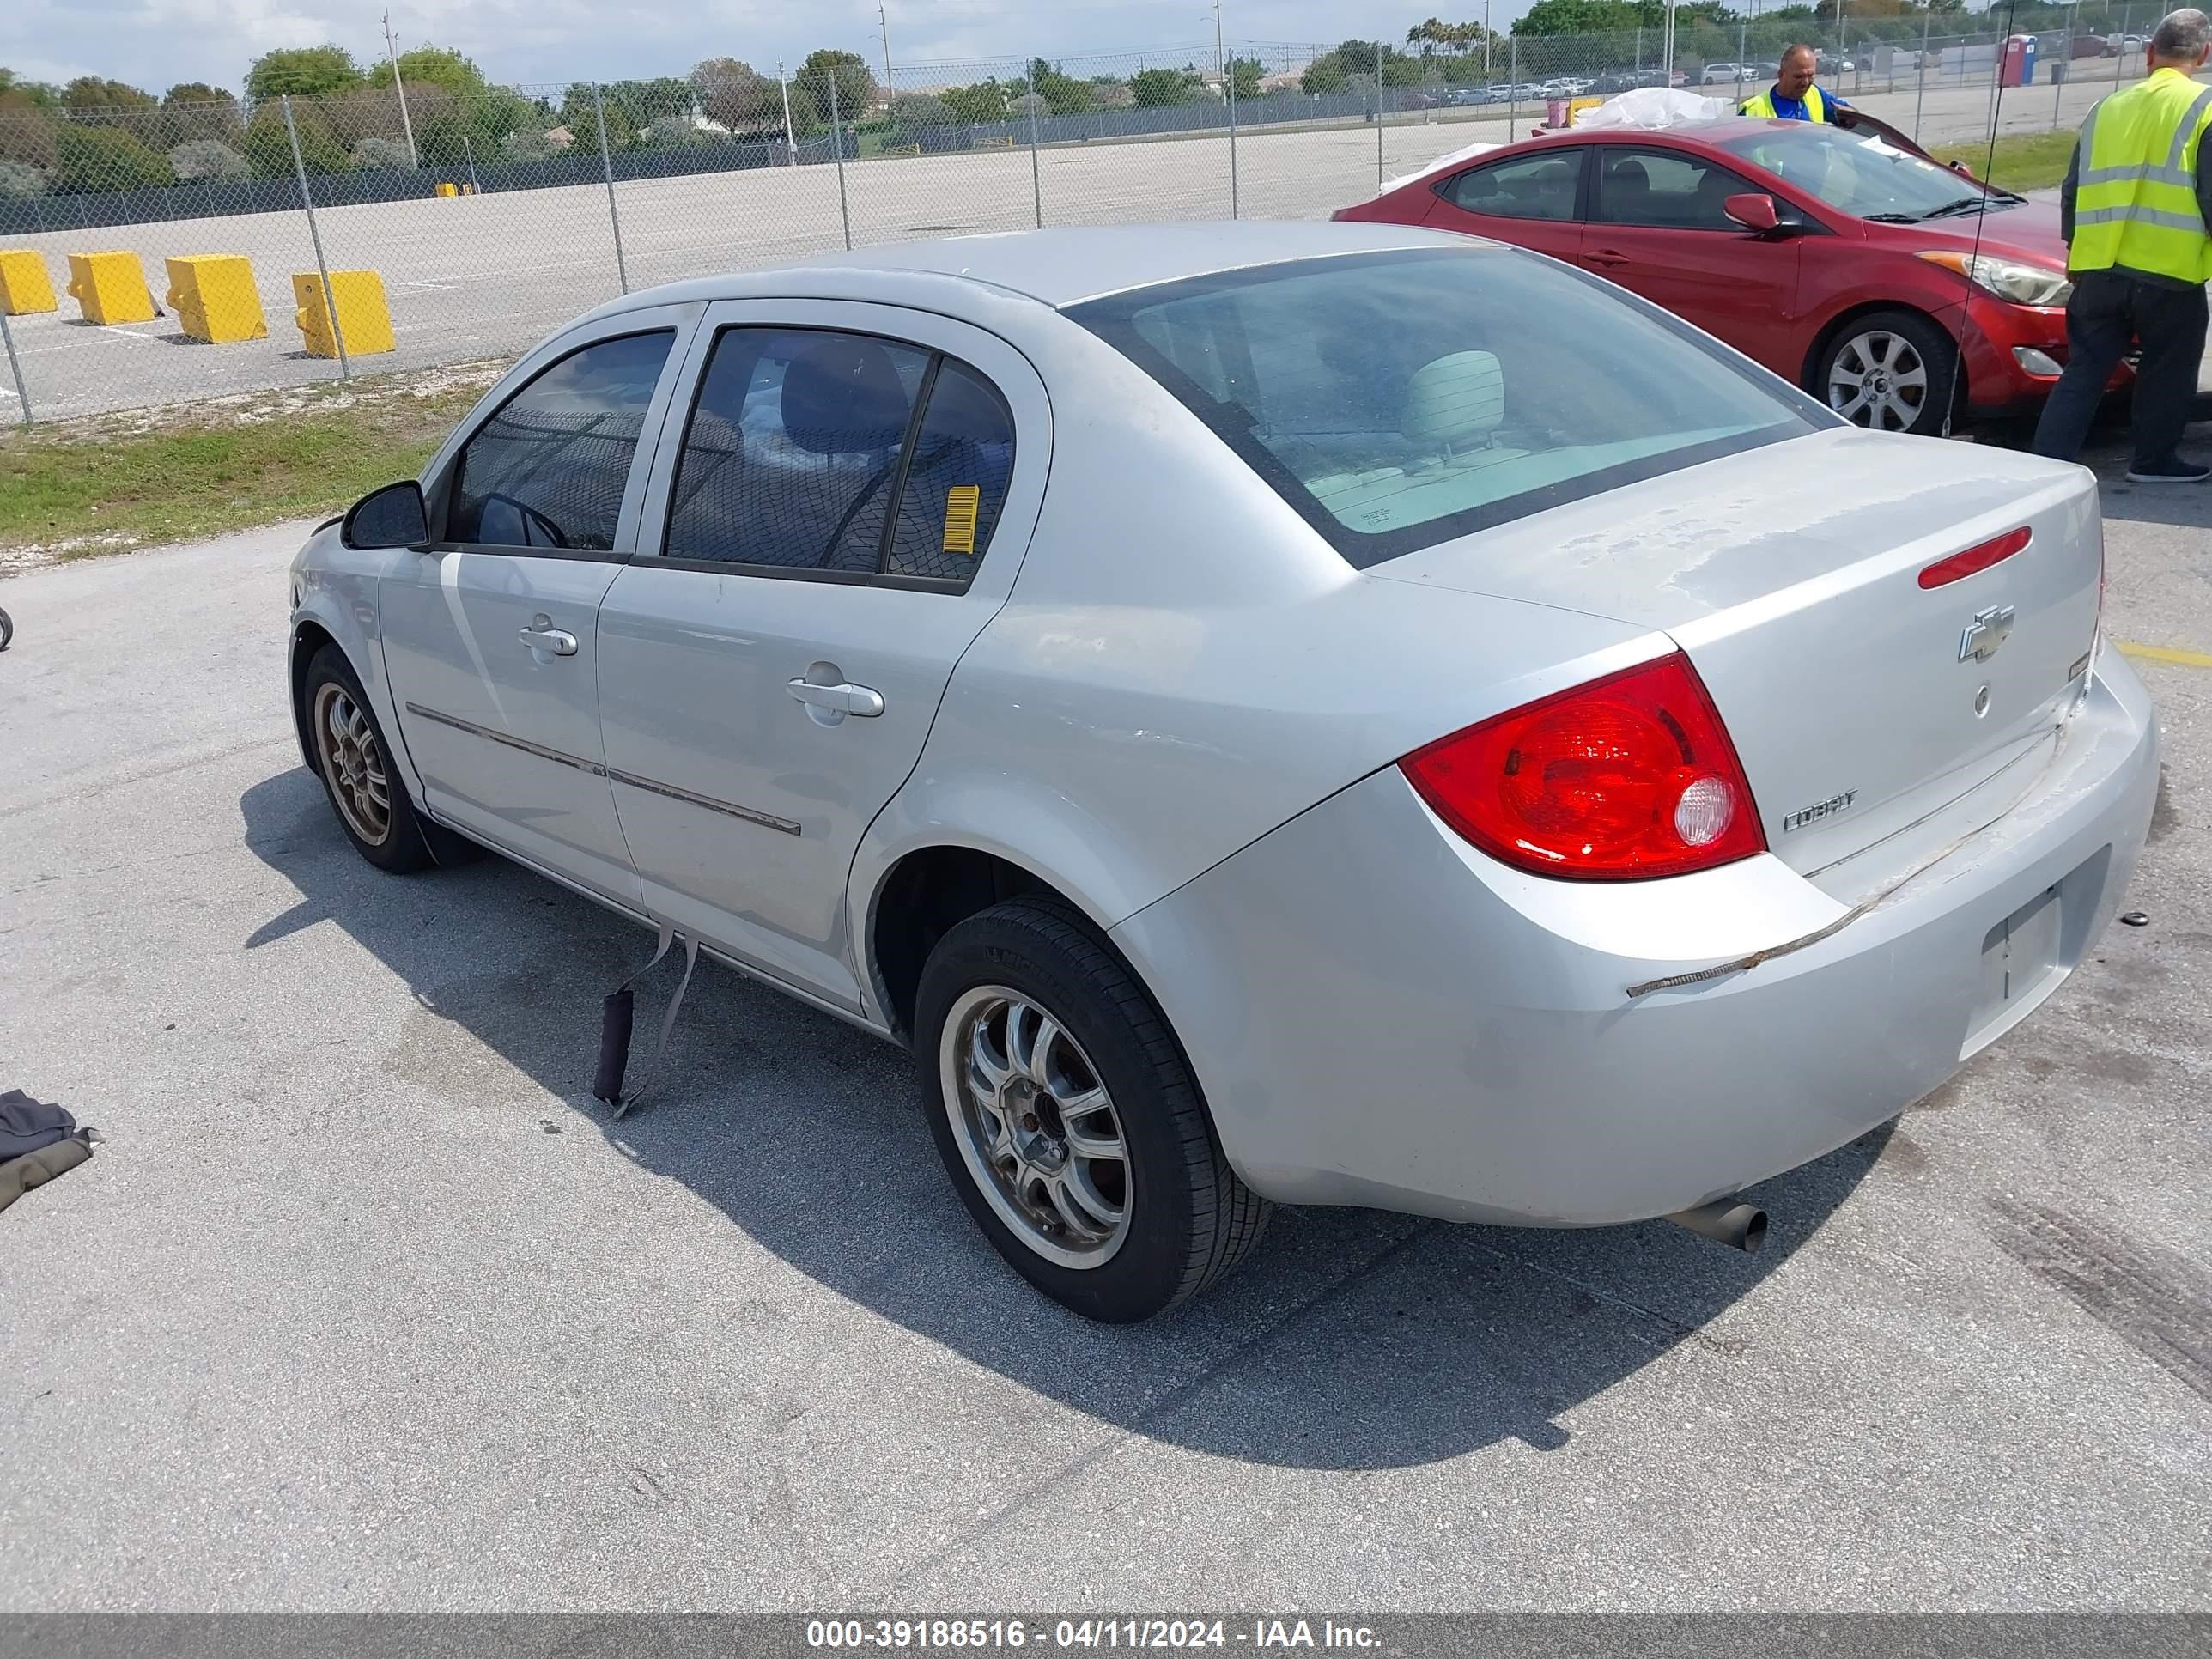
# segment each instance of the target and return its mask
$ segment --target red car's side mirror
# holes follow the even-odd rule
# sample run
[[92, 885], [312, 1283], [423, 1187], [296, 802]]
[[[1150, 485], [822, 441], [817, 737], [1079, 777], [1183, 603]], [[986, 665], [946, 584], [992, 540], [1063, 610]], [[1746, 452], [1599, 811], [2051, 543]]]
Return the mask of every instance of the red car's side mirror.
[[1730, 219], [1753, 231], [1764, 234], [1775, 231], [1782, 222], [1772, 196], [1763, 193], [1742, 193], [1728, 197], [1723, 204], [1723, 210]]

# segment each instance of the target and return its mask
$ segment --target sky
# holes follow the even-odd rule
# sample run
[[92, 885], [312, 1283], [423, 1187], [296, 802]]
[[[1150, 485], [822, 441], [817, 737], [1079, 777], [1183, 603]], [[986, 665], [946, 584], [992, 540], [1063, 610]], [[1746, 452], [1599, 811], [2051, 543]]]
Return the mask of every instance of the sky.
[[[380, 15], [386, 3], [401, 51], [426, 43], [460, 48], [498, 82], [530, 84], [683, 73], [704, 57], [737, 56], [768, 74], [824, 45], [863, 53], [882, 75], [883, 44], [875, 0], [653, 0], [640, 5], [617, 0], [0, 0], [0, 62], [27, 78], [58, 82], [92, 72], [157, 91], [182, 80], [239, 88], [251, 59], [270, 48], [337, 41], [364, 61], [384, 52]], [[893, 65], [953, 64], [1040, 54], [1063, 60], [1097, 53], [1097, 64], [1066, 63], [1070, 73], [1085, 75], [1134, 69], [1139, 51], [1193, 60], [1215, 37], [1211, 0], [886, 0]], [[1437, 9], [1434, 0], [1224, 0], [1224, 29], [1231, 43], [1328, 43], [1376, 31], [1394, 41]], [[1527, 0], [1490, 0], [1491, 26], [1503, 30]], [[1482, 20], [1484, 0], [1460, 0], [1442, 9], [1454, 21]], [[916, 69], [917, 80], [960, 80], [961, 75], [930, 76]], [[1261, 52], [1270, 69], [1285, 53]]]

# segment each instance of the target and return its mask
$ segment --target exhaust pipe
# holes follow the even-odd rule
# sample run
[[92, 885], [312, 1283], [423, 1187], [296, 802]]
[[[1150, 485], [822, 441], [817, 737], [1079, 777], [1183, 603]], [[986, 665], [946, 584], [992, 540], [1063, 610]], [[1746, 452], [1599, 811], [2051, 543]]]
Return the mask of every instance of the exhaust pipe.
[[1765, 1243], [1769, 1222], [1765, 1210], [1735, 1197], [1717, 1200], [1662, 1218], [1711, 1240], [1747, 1253], [1756, 1253]]

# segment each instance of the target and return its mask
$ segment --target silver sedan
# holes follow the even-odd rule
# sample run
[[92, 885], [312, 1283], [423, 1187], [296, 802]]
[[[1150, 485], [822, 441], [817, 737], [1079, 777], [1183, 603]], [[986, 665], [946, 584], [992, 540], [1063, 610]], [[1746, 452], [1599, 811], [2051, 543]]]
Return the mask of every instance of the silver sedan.
[[293, 567], [291, 680], [303, 750], [362, 856], [405, 872], [489, 848], [914, 1052], [942, 1162], [978, 1226], [1040, 1290], [1092, 1318], [1141, 1319], [1200, 1291], [1253, 1249], [1273, 1202], [1360, 1205], [1478, 1222], [1583, 1227], [1668, 1215], [1747, 1247], [1765, 1224], [1743, 1189], [1853, 1139], [1927, 1093], [2055, 991], [2115, 911], [2146, 834], [2157, 778], [2157, 726], [2142, 685], [2100, 639], [2103, 538], [2090, 474], [2012, 453], [1863, 432], [1726, 348], [1609, 285], [1524, 252], [1390, 225], [1244, 223], [991, 236], [910, 244], [638, 293], [580, 318], [519, 362], [426, 466], [316, 532]]

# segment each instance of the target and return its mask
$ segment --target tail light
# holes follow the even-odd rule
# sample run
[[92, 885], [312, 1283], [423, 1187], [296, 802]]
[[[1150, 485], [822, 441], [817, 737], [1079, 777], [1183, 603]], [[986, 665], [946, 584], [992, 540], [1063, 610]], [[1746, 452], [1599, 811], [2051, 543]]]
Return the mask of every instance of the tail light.
[[1679, 652], [1492, 718], [1406, 757], [1400, 767], [1424, 800], [1456, 833], [1493, 858], [1518, 868], [1556, 878], [1589, 880], [1655, 878], [1708, 869], [1765, 851], [1765, 844], [1747, 781], [1722, 721], [1686, 657]]
[[2029, 546], [2033, 538], [2031, 528], [2023, 526], [1995, 538], [1944, 558], [1922, 569], [1917, 581], [1923, 590], [1939, 587], [1974, 574], [2010, 557]]

